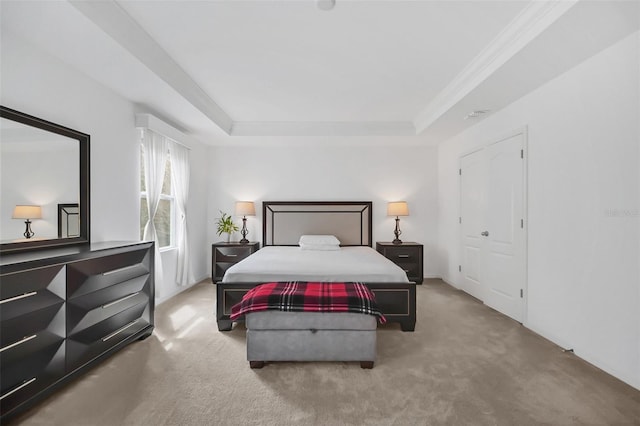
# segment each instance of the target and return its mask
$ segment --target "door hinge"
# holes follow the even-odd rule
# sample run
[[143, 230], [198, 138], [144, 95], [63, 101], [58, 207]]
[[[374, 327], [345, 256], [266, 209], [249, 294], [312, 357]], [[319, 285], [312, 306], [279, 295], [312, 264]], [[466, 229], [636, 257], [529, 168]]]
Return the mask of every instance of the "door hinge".
[[523, 289], [520, 289], [520, 297], [523, 298]]
[[521, 219], [521, 226], [522, 230], [524, 227], [523, 223], [523, 219]]
[[459, 170], [459, 175], [463, 174], [462, 173], [461, 167]]
[[521, 159], [525, 158], [524, 157], [524, 152], [522, 148], [521, 150]]
[[459, 265], [459, 272], [461, 272], [461, 265]]
[[459, 222], [461, 225], [462, 221], [462, 219], [460, 216], [459, 218]]

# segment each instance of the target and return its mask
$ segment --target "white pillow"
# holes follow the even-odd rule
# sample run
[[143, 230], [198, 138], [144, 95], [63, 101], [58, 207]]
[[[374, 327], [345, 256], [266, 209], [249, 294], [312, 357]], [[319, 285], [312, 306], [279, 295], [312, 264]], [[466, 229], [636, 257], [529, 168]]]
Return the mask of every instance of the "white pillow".
[[305, 244], [306, 245], [328, 245], [339, 246], [340, 242], [335, 236], [331, 235], [302, 235], [299, 240], [299, 245]]
[[325, 251], [329, 251], [340, 250], [341, 249], [339, 245], [331, 244], [311, 244], [299, 243], [301, 250], [310, 250]]

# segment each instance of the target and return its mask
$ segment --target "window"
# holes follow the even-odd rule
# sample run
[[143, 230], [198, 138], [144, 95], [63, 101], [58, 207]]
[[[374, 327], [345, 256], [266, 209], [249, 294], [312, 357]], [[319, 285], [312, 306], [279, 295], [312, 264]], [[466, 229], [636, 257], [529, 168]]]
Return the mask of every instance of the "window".
[[[159, 249], [173, 247], [175, 244], [175, 231], [175, 202], [172, 188], [171, 169], [171, 159], [169, 154], [165, 166], [162, 190], [158, 207], [154, 220], [157, 237], [157, 244]], [[146, 190], [144, 174], [144, 147], [141, 143], [140, 168], [140, 185], [141, 191], [140, 214], [140, 240], [144, 239], [144, 229], [148, 219], [147, 195]]]

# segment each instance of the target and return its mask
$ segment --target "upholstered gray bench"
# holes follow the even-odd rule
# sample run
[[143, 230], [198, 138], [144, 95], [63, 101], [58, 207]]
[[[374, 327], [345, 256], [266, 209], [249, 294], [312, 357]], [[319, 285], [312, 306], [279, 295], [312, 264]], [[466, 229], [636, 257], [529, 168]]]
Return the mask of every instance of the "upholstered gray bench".
[[247, 357], [251, 368], [262, 368], [265, 362], [272, 361], [359, 361], [362, 368], [372, 368], [376, 358], [376, 317], [372, 315], [356, 313], [287, 312], [272, 310], [246, 314]]

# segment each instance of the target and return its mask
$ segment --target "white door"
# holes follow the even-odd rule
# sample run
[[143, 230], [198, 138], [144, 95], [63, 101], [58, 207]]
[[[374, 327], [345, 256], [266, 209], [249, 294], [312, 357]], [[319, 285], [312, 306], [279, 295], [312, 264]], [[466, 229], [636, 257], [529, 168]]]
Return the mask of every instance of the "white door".
[[461, 225], [462, 247], [462, 263], [461, 267], [462, 279], [462, 289], [473, 296], [483, 301], [485, 292], [482, 279], [483, 255], [482, 257], [483, 239], [480, 234], [484, 229], [485, 194], [486, 184], [485, 186], [486, 171], [483, 151], [477, 151], [461, 158], [461, 173], [460, 177], [461, 193], [460, 205], [461, 209]]
[[[524, 161], [523, 157], [524, 133], [519, 133], [491, 144], [479, 151], [461, 158], [461, 217], [463, 254], [462, 259], [463, 289], [493, 308], [522, 323], [524, 314], [523, 301], [526, 273], [525, 233], [524, 224]], [[481, 200], [478, 204], [479, 208], [474, 208], [475, 199]], [[476, 287], [470, 292], [467, 287]], [[472, 275], [474, 286], [470, 285]]]

